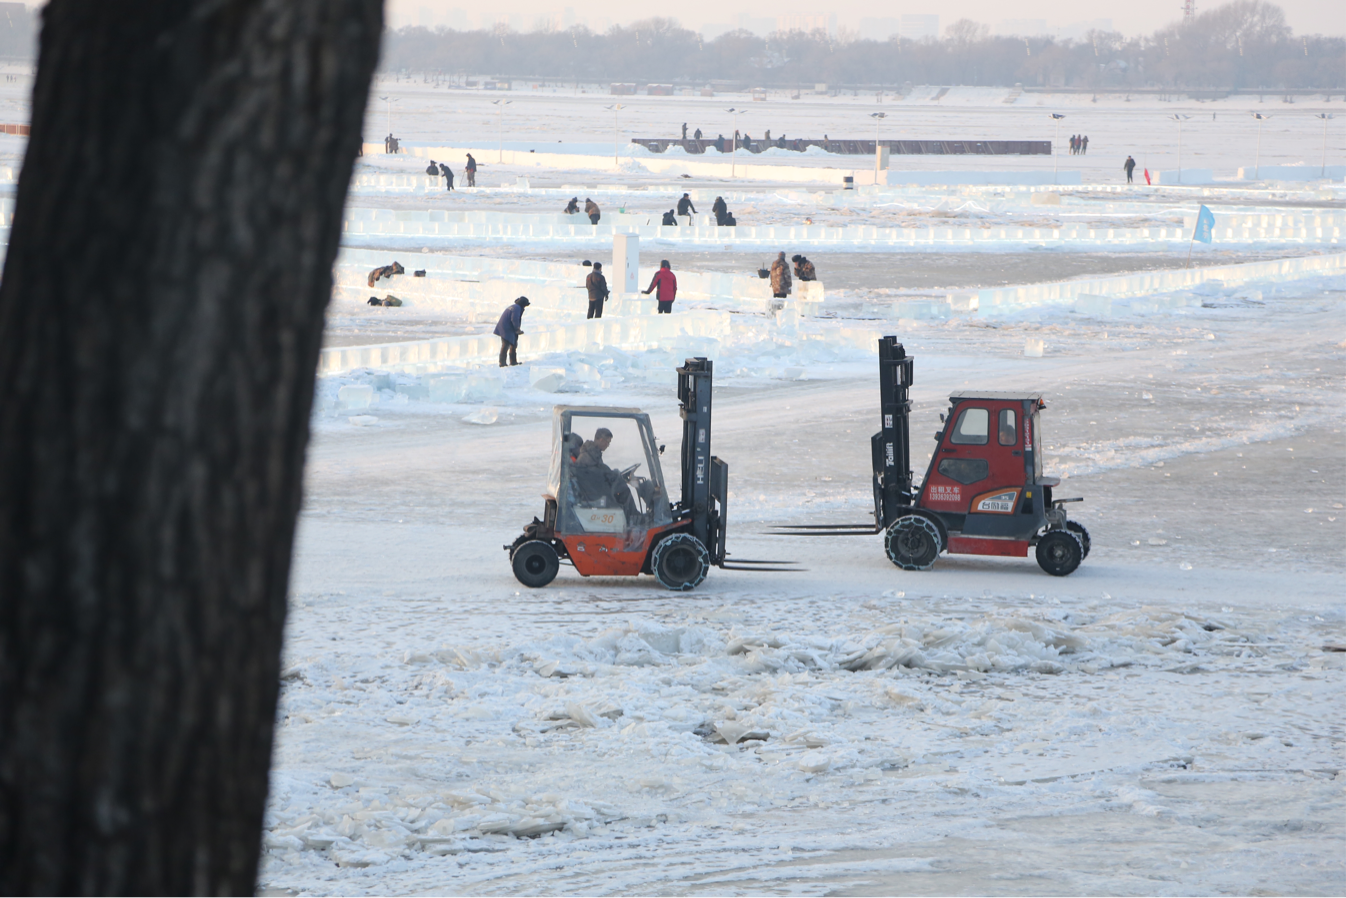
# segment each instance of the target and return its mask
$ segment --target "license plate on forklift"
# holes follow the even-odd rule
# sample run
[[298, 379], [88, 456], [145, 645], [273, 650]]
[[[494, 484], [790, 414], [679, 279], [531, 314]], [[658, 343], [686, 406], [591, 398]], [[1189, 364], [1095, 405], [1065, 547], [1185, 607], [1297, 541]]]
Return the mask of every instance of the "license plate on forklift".
[[578, 509], [579, 520], [585, 532], [592, 533], [605, 533], [620, 534], [626, 531], [626, 522], [624, 510], [617, 508], [593, 508], [591, 509]]

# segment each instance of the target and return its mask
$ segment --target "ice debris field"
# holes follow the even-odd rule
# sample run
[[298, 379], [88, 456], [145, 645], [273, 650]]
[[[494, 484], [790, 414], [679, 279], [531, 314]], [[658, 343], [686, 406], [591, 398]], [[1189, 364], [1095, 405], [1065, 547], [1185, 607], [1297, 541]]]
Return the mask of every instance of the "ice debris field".
[[[1276, 109], [1254, 159], [1253, 96], [1212, 103], [920, 88], [885, 103], [894, 138], [1051, 139], [1050, 111], [1092, 139], [1087, 157], [903, 158], [875, 179], [871, 159], [816, 152], [701, 158], [616, 147], [603, 96], [554, 89], [513, 91], [506, 115], [483, 94], [388, 78], [402, 156], [369, 142], [352, 183], [319, 377], [295, 565], [260, 887], [262, 894], [1083, 894], [1342, 893], [1346, 888], [1344, 673], [1346, 258], [1340, 134], [1319, 169], [1314, 99]], [[729, 551], [799, 561], [798, 574], [715, 571], [694, 593], [670, 594], [649, 579], [582, 578], [568, 568], [545, 590], [520, 587], [502, 550], [542, 508], [555, 403], [642, 407], [666, 442], [665, 474], [679, 470], [673, 367], [691, 355], [715, 360], [715, 453], [729, 462]], [[1072, 577], [1048, 578], [1028, 559], [943, 556], [931, 571], [904, 573], [886, 559], [880, 537], [809, 540], [767, 536], [771, 524], [855, 522], [872, 509], [869, 435], [879, 428], [875, 341], [895, 333], [914, 357], [912, 464], [921, 477], [950, 392], [970, 388], [1042, 391], [1045, 467], [1074, 496], [1094, 550]], [[871, 137], [875, 98], [768, 96], [739, 122], [754, 132]], [[681, 123], [724, 132], [735, 97], [624, 97], [625, 136], [673, 136]], [[814, 259], [820, 281], [778, 300], [756, 272], [780, 250]], [[517, 295], [531, 296], [517, 368], [497, 368], [494, 320]], [[430, 157], [461, 170], [467, 148], [481, 163], [476, 188], [448, 191], [422, 173]], [[601, 320], [586, 320], [583, 260], [602, 261], [614, 293]], [[674, 315], [659, 316], [641, 291], [666, 257], [680, 280]], [[571, 195], [600, 202], [599, 226], [560, 214]], [[658, 225], [684, 191], [698, 204], [691, 224]], [[1215, 212], [1214, 242], [1190, 244], [1200, 205]], [[1157, 184], [1125, 186], [1120, 166], [1130, 153]], [[19, 170], [23, 139], [1, 136], [0, 167]], [[722, 195], [741, 224], [721, 229], [705, 216]], [[371, 107], [366, 140], [386, 134], [383, 103]], [[368, 284], [368, 272], [396, 260], [406, 273]], [[1172, 112], [1191, 114], [1178, 157]], [[0, 102], [19, 103], [20, 81], [0, 87]], [[13, 208], [0, 194], [0, 228]]]

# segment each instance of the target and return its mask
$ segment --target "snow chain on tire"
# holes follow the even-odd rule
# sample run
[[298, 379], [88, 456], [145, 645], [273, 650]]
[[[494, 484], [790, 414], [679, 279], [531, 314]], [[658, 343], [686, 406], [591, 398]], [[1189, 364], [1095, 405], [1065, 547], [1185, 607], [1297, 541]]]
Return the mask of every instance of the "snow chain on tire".
[[663, 540], [655, 548], [651, 561], [652, 572], [661, 585], [673, 591], [689, 591], [704, 581], [710, 567], [710, 555], [703, 543], [690, 533], [678, 533]]
[[890, 560], [902, 569], [913, 571], [930, 569], [943, 548], [940, 532], [935, 523], [922, 515], [908, 514], [898, 518], [888, 530], [885, 537], [885, 549]]
[[1081, 543], [1083, 551], [1082, 560], [1087, 559], [1091, 548], [1091, 540], [1090, 535], [1085, 527], [1081, 524], [1075, 521], [1067, 521], [1066, 525], [1066, 529], [1074, 533], [1079, 539]]

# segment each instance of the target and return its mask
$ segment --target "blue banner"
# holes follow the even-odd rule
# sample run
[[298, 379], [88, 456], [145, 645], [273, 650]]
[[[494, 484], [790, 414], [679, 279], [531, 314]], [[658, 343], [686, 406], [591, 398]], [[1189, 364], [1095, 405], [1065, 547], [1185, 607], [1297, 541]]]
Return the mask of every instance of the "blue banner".
[[1201, 205], [1194, 229], [1193, 240], [1209, 244], [1212, 242], [1212, 233], [1215, 222], [1213, 214], [1206, 206]]

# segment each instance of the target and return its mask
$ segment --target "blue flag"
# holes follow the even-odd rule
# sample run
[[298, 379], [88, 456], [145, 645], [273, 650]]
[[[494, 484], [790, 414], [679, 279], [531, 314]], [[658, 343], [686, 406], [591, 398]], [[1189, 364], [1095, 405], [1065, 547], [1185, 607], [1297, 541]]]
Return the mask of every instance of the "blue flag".
[[1203, 204], [1200, 208], [1194, 229], [1193, 240], [1209, 244], [1212, 242], [1212, 233], [1215, 222], [1213, 213]]

